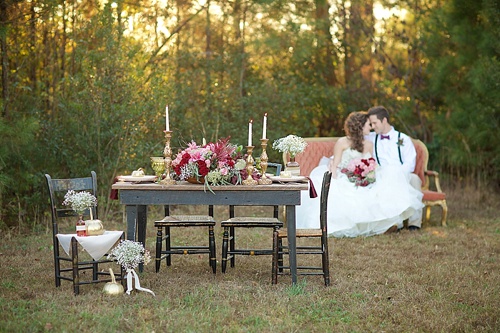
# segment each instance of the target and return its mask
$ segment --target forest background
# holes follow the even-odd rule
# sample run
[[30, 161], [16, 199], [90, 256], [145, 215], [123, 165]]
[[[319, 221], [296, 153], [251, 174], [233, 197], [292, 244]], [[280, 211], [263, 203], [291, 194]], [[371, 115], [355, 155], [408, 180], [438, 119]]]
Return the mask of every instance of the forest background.
[[[383, 104], [390, 110], [396, 128], [426, 143], [431, 153], [430, 168], [439, 170], [448, 186], [473, 186], [480, 190], [500, 190], [499, 88], [500, 12], [497, 0], [303, 0], [299, 1], [269, 0], [143, 0], [139, 1], [59, 0], [0, 0], [1, 84], [0, 121], [0, 227], [23, 231], [46, 227], [49, 214], [44, 172], [58, 178], [86, 176], [94, 169], [98, 175], [101, 220], [121, 213], [117, 202], [107, 199], [114, 176], [142, 167], [149, 169], [149, 156], [162, 156], [164, 146], [165, 106], [169, 104], [174, 153], [190, 141], [212, 140], [230, 136], [233, 143], [246, 144], [248, 120], [254, 118], [254, 141], [261, 136], [262, 115], [269, 114], [267, 135], [271, 142], [290, 133], [302, 136], [343, 136], [342, 125], [347, 113]], [[270, 160], [279, 161], [279, 154], [269, 149]]]

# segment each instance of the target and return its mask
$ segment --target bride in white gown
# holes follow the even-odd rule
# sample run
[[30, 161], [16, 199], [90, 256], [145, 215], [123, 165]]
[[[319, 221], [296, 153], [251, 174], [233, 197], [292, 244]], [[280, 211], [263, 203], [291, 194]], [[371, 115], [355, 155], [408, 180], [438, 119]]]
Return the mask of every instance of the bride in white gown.
[[[344, 125], [344, 130], [347, 136], [339, 139], [335, 145], [333, 159], [323, 158], [319, 165], [311, 172], [310, 177], [316, 188], [320, 188], [324, 172], [330, 169], [333, 173], [328, 202], [328, 232], [330, 236], [344, 237], [370, 236], [398, 229], [403, 227], [403, 221], [409, 217], [417, 210], [422, 208], [422, 193], [410, 186], [403, 169], [398, 166], [392, 166], [376, 167], [376, 182], [365, 187], [354, 185], [341, 170], [346, 167], [353, 158], [370, 158], [373, 151], [373, 143], [363, 138], [370, 132], [370, 125], [366, 112], [353, 112], [347, 118]], [[310, 199], [307, 191], [303, 191], [301, 199], [301, 205], [297, 207], [296, 214], [297, 228], [319, 228], [319, 198]]]

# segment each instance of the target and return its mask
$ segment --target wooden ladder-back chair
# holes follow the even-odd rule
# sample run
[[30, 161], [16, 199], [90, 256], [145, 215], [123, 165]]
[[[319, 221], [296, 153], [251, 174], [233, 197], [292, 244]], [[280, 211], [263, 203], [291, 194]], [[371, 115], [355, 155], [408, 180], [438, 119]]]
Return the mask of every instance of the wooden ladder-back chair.
[[254, 248], [241, 248], [236, 246], [236, 234], [235, 229], [240, 228], [268, 228], [273, 230], [273, 245], [277, 238], [278, 229], [283, 226], [283, 222], [279, 220], [278, 215], [279, 206], [273, 206], [273, 217], [262, 217], [240, 216], [235, 216], [235, 206], [231, 205], [229, 208], [229, 219], [221, 222], [221, 226], [224, 230], [222, 248], [222, 260], [221, 265], [222, 269], [222, 273], [226, 273], [227, 261], [230, 261], [231, 267], [235, 267], [235, 255], [247, 255], [251, 256], [256, 255], [273, 255], [273, 247], [256, 249]]
[[[170, 215], [170, 207], [165, 205], [165, 218], [154, 223], [155, 227], [157, 228], [156, 247], [155, 264], [156, 272], [159, 272], [161, 261], [166, 260], [167, 266], [171, 266], [172, 255], [205, 254], [209, 254], [209, 264], [214, 274], [216, 273], [216, 248], [214, 232], [214, 227], [216, 223], [213, 217], [214, 213], [214, 208], [210, 205], [208, 208], [208, 215]], [[191, 228], [196, 227], [201, 228], [206, 227], [208, 230], [208, 245], [172, 245], [173, 241], [171, 228]], [[165, 249], [163, 249], [163, 242], [165, 245]]]
[[430, 219], [431, 211], [431, 206], [440, 206], [442, 210], [441, 221], [441, 226], [446, 226], [447, 215], [448, 211], [446, 200], [446, 195], [441, 188], [439, 178], [439, 173], [435, 171], [427, 169], [428, 165], [429, 155], [426, 145], [421, 141], [417, 139], [412, 139], [417, 153], [417, 158], [415, 172], [420, 178], [422, 182], [423, 202], [425, 206], [425, 219], [427, 223]]
[[[49, 175], [45, 174], [50, 199], [52, 222], [53, 251], [55, 271], [55, 286], [60, 288], [61, 280], [71, 281], [73, 284], [74, 294], [79, 294], [79, 287], [82, 285], [112, 281], [108, 270], [103, 270], [101, 266], [106, 263], [115, 263], [104, 256], [100, 260], [81, 258], [77, 239], [71, 236], [71, 242], [70, 255], [61, 254], [60, 247], [60, 242], [57, 236], [59, 233], [59, 220], [63, 218], [79, 216], [74, 210], [66, 206], [62, 206], [65, 194], [70, 190], [74, 190], [75, 192], [86, 191], [97, 197], [97, 186], [96, 173], [91, 170], [91, 176], [82, 178], [54, 179]], [[121, 280], [124, 284], [124, 272], [122, 267], [116, 280]], [[92, 272], [91, 278], [81, 279], [84, 277], [81, 273], [89, 270]], [[93, 207], [93, 216], [96, 220], [98, 216], [97, 207]], [[88, 209], [83, 216], [89, 216], [90, 212]], [[121, 239], [124, 240], [124, 233], [121, 233]], [[117, 264], [112, 265], [108, 264], [109, 268]], [[90, 237], [102, 237], [100, 236], [87, 236]]]
[[[245, 248], [237, 247], [236, 242], [236, 228], [265, 228], [272, 229], [273, 233], [273, 245], [277, 240], [277, 230], [283, 226], [283, 222], [279, 220], [279, 206], [269, 206], [273, 208], [273, 217], [236, 216], [235, 211], [235, 206], [231, 205], [229, 208], [229, 219], [221, 222], [221, 226], [224, 230], [222, 248], [222, 260], [221, 264], [222, 272], [226, 273], [227, 262], [230, 261], [231, 267], [235, 267], [235, 259], [236, 255], [247, 255], [251, 256], [256, 255], [273, 255], [273, 247], [256, 249], [254, 248]], [[268, 167], [275, 169], [275, 175], [279, 175], [281, 172], [282, 165], [278, 163], [268, 163]]]
[[[329, 262], [328, 241], [327, 218], [328, 198], [332, 174], [328, 171], [324, 173], [320, 197], [320, 229], [296, 229], [296, 238], [319, 238], [321, 244], [309, 246], [297, 246], [297, 256], [302, 255], [321, 255], [322, 262], [321, 266], [297, 266], [297, 275], [323, 275], [325, 286], [330, 286]], [[277, 246], [274, 247], [272, 277], [272, 283], [277, 284], [277, 275], [283, 275], [285, 270], [289, 270], [289, 266], [284, 265], [283, 256], [288, 254], [288, 250], [287, 246], [283, 245], [283, 240], [287, 238], [287, 229], [278, 229], [278, 239]]]

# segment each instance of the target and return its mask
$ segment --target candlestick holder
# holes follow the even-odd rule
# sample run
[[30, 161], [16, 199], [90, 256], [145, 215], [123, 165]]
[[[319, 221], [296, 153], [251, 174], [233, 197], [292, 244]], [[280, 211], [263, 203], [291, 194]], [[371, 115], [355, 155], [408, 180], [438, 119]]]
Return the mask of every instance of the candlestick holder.
[[268, 164], [268, 158], [266, 150], [268, 139], [266, 138], [262, 138], [261, 140], [260, 138], [262, 148], [262, 152], [260, 158], [260, 164], [262, 176], [261, 177], [258, 181], [259, 186], [260, 185], [267, 185], [272, 184], [272, 180], [267, 177], [266, 172]]
[[165, 178], [160, 181], [160, 184], [165, 185], [175, 185], [176, 181], [175, 180], [170, 178], [170, 171], [172, 162], [172, 158], [171, 157], [172, 153], [170, 145], [171, 135], [172, 135], [172, 131], [164, 131], [165, 133], [165, 139], [166, 141], [164, 150], [165, 164], [165, 174], [166, 174]]
[[254, 160], [252, 156], [252, 151], [253, 153], [254, 146], [246, 146], [248, 155], [246, 161], [246, 170], [248, 174], [247, 179], [246, 179], [242, 181], [243, 185], [257, 185], [258, 183], [257, 181], [252, 178], [253, 171], [254, 169], [254, 165], [253, 167]]

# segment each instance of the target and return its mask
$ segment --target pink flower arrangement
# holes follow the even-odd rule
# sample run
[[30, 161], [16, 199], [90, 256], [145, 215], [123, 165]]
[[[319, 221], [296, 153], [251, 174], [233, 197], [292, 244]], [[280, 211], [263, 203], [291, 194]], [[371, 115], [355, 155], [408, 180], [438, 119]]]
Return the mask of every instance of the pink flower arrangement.
[[172, 164], [175, 173], [180, 180], [186, 180], [194, 178], [199, 182], [209, 186], [212, 185], [235, 185], [241, 183], [242, 178], [246, 176], [246, 163], [243, 157], [242, 150], [242, 146], [233, 145], [229, 142], [229, 138], [220, 139], [215, 143], [209, 143], [203, 146], [199, 146], [193, 141], [189, 143], [187, 148], [178, 153]]
[[357, 158], [350, 161], [346, 168], [341, 169], [342, 173], [346, 174], [349, 181], [353, 183], [357, 186], [365, 187], [375, 182], [376, 178], [375, 177], [376, 162], [374, 158]]

